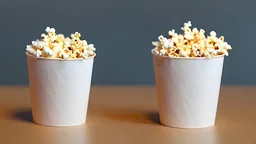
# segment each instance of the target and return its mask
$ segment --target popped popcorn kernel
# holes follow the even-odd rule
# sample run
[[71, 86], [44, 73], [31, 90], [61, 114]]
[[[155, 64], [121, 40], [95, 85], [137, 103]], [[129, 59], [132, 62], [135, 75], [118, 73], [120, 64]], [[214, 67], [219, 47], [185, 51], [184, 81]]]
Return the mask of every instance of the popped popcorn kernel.
[[49, 58], [70, 59], [83, 58], [87, 58], [95, 56], [95, 53], [96, 49], [93, 44], [88, 44], [86, 40], [81, 40], [81, 35], [79, 32], [75, 32], [75, 33], [70, 35], [70, 37], [66, 37], [62, 34], [56, 34], [56, 30], [54, 28], [46, 27], [45, 31], [46, 33], [41, 33], [41, 38], [31, 42], [31, 45], [27, 45], [26, 47], [26, 51], [37, 58], [42, 57]]
[[162, 35], [159, 36], [157, 41], [152, 42], [152, 45], [156, 47], [152, 50], [156, 55], [163, 56], [167, 56], [172, 58], [179, 57], [210, 57], [214, 56], [223, 55], [228, 56], [228, 50], [231, 50], [232, 48], [228, 43], [224, 41], [224, 36], [217, 37], [217, 33], [215, 31], [211, 31], [207, 37], [205, 34], [205, 30], [201, 29], [199, 29], [195, 27], [191, 29], [192, 25], [191, 21], [186, 22], [188, 23], [184, 23], [184, 26], [180, 28], [183, 32], [183, 34], [180, 34], [176, 33], [174, 29], [173, 29], [168, 32], [169, 38], [167, 38]]

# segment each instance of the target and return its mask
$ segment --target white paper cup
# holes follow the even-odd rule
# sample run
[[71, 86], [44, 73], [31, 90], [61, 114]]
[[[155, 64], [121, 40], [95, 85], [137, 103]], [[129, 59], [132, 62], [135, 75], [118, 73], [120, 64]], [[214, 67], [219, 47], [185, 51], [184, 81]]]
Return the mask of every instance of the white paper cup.
[[225, 56], [218, 56], [210, 58], [174, 58], [162, 57], [155, 55], [153, 51], [152, 51], [154, 62], [154, 66], [156, 86], [157, 95], [160, 119], [160, 121], [163, 125], [180, 128], [200, 128], [212, 126], [215, 124], [215, 120], [217, 108], [220, 87], [224, 57]]
[[60, 59], [40, 58], [36, 58], [27, 53], [27, 59], [29, 78], [30, 92], [32, 108], [33, 121], [38, 124], [52, 126], [73, 126], [83, 124], [86, 122], [87, 110], [90, 90], [93, 65], [94, 57], [87, 59], [82, 59], [64, 60]]

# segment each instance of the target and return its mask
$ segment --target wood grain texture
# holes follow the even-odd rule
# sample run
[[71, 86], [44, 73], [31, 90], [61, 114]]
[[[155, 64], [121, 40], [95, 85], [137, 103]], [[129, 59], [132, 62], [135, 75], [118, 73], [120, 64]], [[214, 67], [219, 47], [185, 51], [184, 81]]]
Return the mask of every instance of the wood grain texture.
[[85, 125], [61, 128], [59, 127], [50, 127], [38, 125], [32, 122], [31, 109], [28, 86], [0, 86], [0, 144], [78, 144], [168, 144], [242, 144], [240, 143], [252, 144], [256, 143], [255, 131], [256, 129], [256, 87], [234, 86], [221, 86], [219, 105], [217, 113], [216, 125], [212, 127], [201, 129], [180, 129], [167, 127], [159, 124], [158, 111], [155, 90], [155, 86], [92, 86], [89, 104], [87, 122]]

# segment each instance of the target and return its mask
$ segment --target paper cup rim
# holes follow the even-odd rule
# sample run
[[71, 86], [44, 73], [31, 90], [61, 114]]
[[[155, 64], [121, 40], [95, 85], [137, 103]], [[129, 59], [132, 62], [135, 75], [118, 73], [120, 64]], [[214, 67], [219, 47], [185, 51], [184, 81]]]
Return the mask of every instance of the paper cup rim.
[[30, 57], [32, 57], [39, 60], [47, 60], [62, 61], [77, 61], [86, 60], [93, 59], [96, 55], [96, 53], [94, 53], [94, 56], [87, 58], [83, 59], [85, 58], [68, 59], [54, 58], [39, 57], [39, 58], [36, 57], [32, 55], [27, 52], [26, 51], [26, 55]]
[[202, 60], [207, 59], [220, 58], [225, 56], [226, 55], [221, 55], [209, 57], [172, 57], [164, 56], [160, 56], [154, 53], [154, 49], [152, 49], [151, 52], [155, 57], [164, 58], [182, 60]]

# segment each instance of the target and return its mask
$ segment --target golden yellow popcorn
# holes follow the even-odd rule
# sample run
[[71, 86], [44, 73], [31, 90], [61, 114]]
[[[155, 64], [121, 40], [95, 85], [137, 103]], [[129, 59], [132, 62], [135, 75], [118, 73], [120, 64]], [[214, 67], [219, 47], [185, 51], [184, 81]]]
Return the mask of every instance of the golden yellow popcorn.
[[56, 34], [54, 28], [47, 27], [46, 30], [45, 28], [46, 33], [41, 34], [41, 40], [37, 39], [36, 41], [32, 41], [32, 45], [27, 45], [26, 51], [30, 54], [38, 58], [39, 57], [51, 58], [70, 59], [83, 58], [87, 58], [92, 57], [96, 55], [95, 52], [96, 49], [93, 44], [88, 44], [87, 41], [83, 40], [80, 39], [81, 35], [80, 33], [76, 32], [73, 34], [71, 34], [71, 38], [67, 37], [66, 37], [62, 34]]
[[174, 29], [168, 32], [169, 36], [169, 38], [167, 38], [161, 35], [158, 37], [158, 41], [152, 42], [152, 45], [156, 47], [152, 51], [157, 55], [161, 56], [176, 57], [209, 57], [221, 55], [225, 55], [228, 56], [228, 50], [232, 49], [230, 45], [226, 42], [224, 42], [224, 36], [216, 37], [217, 36], [216, 32], [212, 31], [211, 31], [209, 36], [205, 37], [205, 31], [202, 29], [198, 30], [196, 27], [191, 30], [192, 23], [189, 21], [186, 23], [184, 23], [184, 27], [180, 29], [183, 30], [183, 34], [177, 34]]

